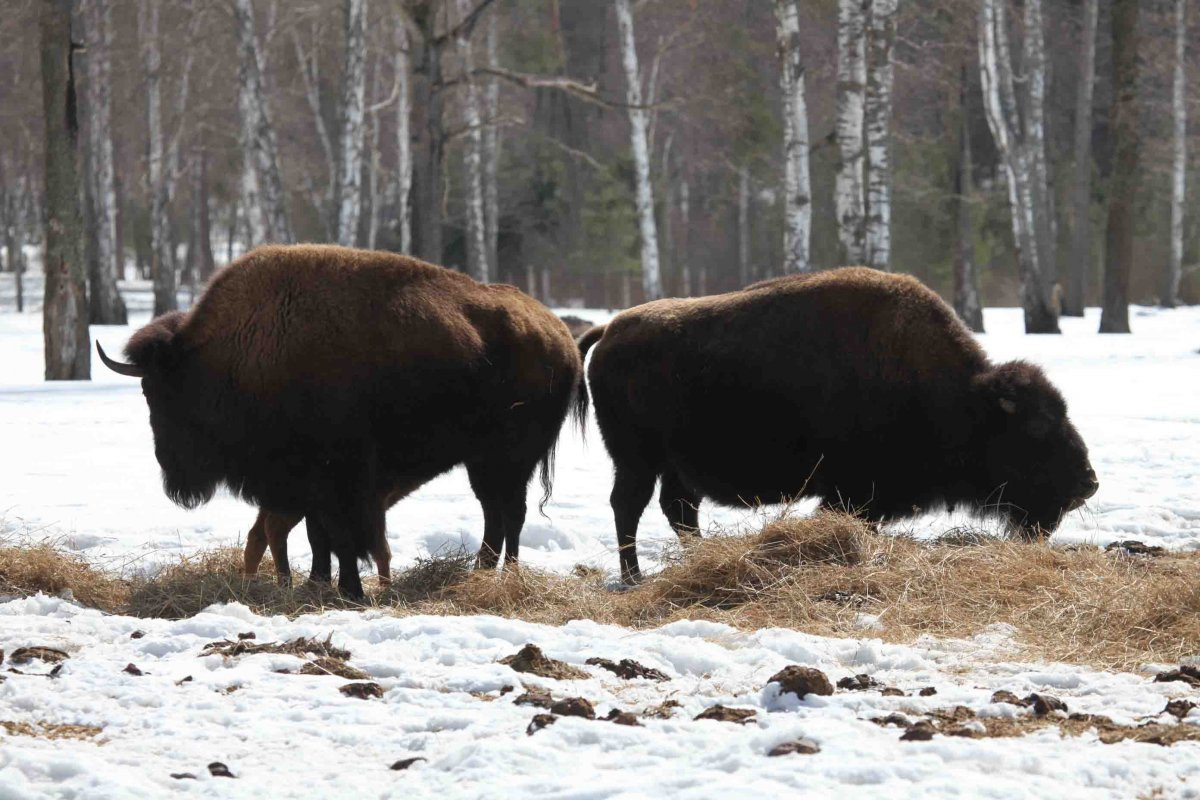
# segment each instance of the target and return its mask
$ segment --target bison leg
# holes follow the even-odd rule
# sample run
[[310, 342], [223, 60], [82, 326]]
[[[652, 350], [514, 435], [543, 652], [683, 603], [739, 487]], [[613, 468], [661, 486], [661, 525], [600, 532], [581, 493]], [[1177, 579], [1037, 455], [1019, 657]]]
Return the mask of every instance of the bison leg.
[[384, 534], [372, 549], [372, 558], [375, 562], [377, 567], [377, 571], [381, 584], [386, 585], [390, 584], [390, 570], [391, 550], [386, 538], [386, 531]]
[[260, 509], [254, 524], [248, 533], [244, 553], [244, 563], [243, 571], [247, 578], [256, 574], [268, 544], [268, 537], [266, 531], [266, 522], [267, 512]]
[[332, 579], [332, 566], [328, 532], [318, 514], [310, 514], [306, 519], [307, 534], [312, 552], [312, 564], [309, 579], [312, 583], [328, 584]]
[[290, 585], [291, 581], [290, 566], [288, 556], [287, 541], [290, 533], [303, 517], [297, 516], [266, 512], [265, 519], [266, 542], [270, 548], [278, 581], [284, 585]]
[[610, 500], [614, 515], [622, 579], [627, 583], [638, 583], [641, 577], [636, 550], [636, 535], [639, 520], [646, 506], [652, 497], [656, 475], [654, 471], [618, 464]]
[[686, 487], [678, 474], [674, 469], [669, 468], [663, 472], [659, 499], [661, 508], [669, 523], [680, 537], [697, 535], [699, 529], [698, 510], [701, 497]]
[[526, 515], [526, 492], [528, 480], [534, 470], [532, 466], [515, 466], [510, 462], [490, 462], [486, 464], [472, 464], [467, 468], [472, 487], [483, 508], [485, 525], [483, 540], [476, 562], [477, 568], [494, 568], [498, 563], [502, 546], [504, 550], [506, 563], [516, 563], [519, 553], [519, 539]]

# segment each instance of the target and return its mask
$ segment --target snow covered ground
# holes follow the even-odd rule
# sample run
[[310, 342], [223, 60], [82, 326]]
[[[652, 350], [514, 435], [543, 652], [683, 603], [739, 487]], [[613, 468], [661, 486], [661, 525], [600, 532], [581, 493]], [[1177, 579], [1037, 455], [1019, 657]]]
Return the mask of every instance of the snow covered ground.
[[[1011, 663], [1002, 629], [967, 642], [930, 640], [902, 648], [865, 639], [829, 639], [783, 630], [741, 632], [711, 623], [678, 623], [642, 633], [580, 621], [556, 628], [486, 617], [397, 619], [378, 613], [334, 612], [292, 620], [258, 617], [238, 606], [222, 607], [181, 623], [102, 616], [59, 599], [35, 598], [0, 603], [0, 649], [52, 645], [71, 653], [56, 679], [0, 672], [0, 721], [75, 724], [102, 728], [93, 739], [55, 741], [0, 732], [0, 797], [142, 797], [177, 790], [222, 797], [339, 795], [613, 797], [721, 797], [758, 795], [1074, 797], [1200, 796], [1200, 745], [1099, 744], [1094, 734], [1062, 739], [1053, 727], [1019, 739], [936, 738], [928, 742], [899, 742], [899, 730], [866, 721], [898, 710], [910, 716], [962, 703], [982, 714], [1017, 714], [1015, 707], [987, 702], [994, 690], [1050, 692], [1077, 710], [1129, 722], [1157, 714], [1185, 685], [1060, 665]], [[173, 506], [161, 492], [144, 402], [137, 384], [94, 365], [92, 383], [44, 384], [40, 316], [0, 314], [0, 519], [29, 539], [54, 538], [112, 569], [147, 569], [199, 550], [239, 543], [255, 511], [226, 496], [192, 513]], [[1173, 548], [1200, 549], [1200, 307], [1167, 311], [1132, 309], [1132, 336], [1098, 336], [1094, 309], [1085, 320], [1064, 319], [1062, 337], [1024, 337], [1018, 309], [988, 309], [983, 344], [995, 359], [1024, 358], [1043, 364], [1067, 398], [1072, 417], [1088, 444], [1102, 487], [1087, 507], [1067, 519], [1055, 540], [1097, 542], [1133, 538]], [[586, 439], [568, 429], [560, 446], [555, 492], [544, 519], [532, 513], [522, 538], [522, 558], [536, 566], [565, 572], [581, 562], [616, 572], [616, 548], [608, 503], [611, 466], [594, 425]], [[461, 470], [432, 482], [392, 510], [387, 519], [396, 568], [443, 547], [479, 547], [482, 517]], [[329, 635], [385, 690], [382, 699], [360, 700], [338, 694], [341, 678], [276, 674], [301, 662], [294, 655], [198, 656], [204, 643], [254, 630], [260, 642]], [[673, 698], [682, 704], [670, 720], [645, 719], [641, 728], [567, 717], [529, 737], [524, 729], [537, 709], [473, 695], [522, 682], [593, 700], [601, 717], [613, 707], [638, 712]], [[671, 675], [670, 682], [626, 681], [593, 667], [587, 680], [559, 682], [517, 674], [496, 662], [528, 641], [580, 668], [588, 657], [631, 658]], [[914, 696], [848, 693], [796, 703], [763, 688], [768, 677], [788, 662], [818, 666], [835, 679], [863, 671]], [[639, 546], [650, 568], [655, 548], [674, 537], [653, 503], [640, 524]], [[702, 525], [735, 530], [773, 512], [703, 508]], [[759, 710], [751, 725], [691, 720], [715, 703]], [[821, 745], [818, 755], [765, 756], [773, 746], [801, 735]], [[935, 535], [965, 520], [930, 514], [900, 528]], [[94, 327], [92, 335], [116, 353], [134, 328]], [[291, 556], [302, 569], [309, 563], [306, 538], [297, 530]], [[238, 779], [211, 777], [205, 764], [223, 761]], [[387, 769], [397, 758], [426, 757], [404, 773]], [[571, 310], [598, 323], [606, 312]], [[129, 662], [146, 672], [141, 677], [121, 672]], [[925, 685], [938, 688], [935, 697], [915, 697]]]

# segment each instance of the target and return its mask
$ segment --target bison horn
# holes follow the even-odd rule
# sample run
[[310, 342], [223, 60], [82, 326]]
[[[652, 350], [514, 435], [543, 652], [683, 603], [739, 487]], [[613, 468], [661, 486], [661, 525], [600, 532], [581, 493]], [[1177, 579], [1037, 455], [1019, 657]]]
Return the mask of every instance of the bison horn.
[[140, 378], [145, 377], [145, 371], [139, 366], [116, 361], [107, 356], [99, 342], [97, 340], [96, 347], [101, 360], [108, 368], [119, 374], [131, 377]]

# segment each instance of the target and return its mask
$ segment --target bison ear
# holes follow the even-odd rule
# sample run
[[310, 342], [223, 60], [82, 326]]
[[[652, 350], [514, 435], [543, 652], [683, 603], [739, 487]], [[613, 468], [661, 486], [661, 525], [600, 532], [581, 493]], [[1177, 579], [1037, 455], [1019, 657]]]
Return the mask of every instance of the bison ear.
[[173, 358], [175, 350], [175, 336], [185, 320], [184, 312], [172, 312], [153, 320], [135, 333], [123, 349], [129, 361], [145, 370], [160, 369], [167, 367]]
[[1001, 397], [998, 402], [1001, 409], [1006, 413], [1011, 415], [1016, 413], [1018, 409], [1017, 403], [1012, 399], [1005, 397]]

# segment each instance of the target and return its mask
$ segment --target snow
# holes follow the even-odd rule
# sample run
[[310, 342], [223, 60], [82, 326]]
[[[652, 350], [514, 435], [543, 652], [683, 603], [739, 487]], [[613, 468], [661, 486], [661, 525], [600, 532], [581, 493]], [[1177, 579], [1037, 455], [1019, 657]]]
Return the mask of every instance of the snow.
[[[988, 702], [994, 690], [1051, 692], [1079, 711], [1133, 723], [1157, 716], [1184, 685], [1151, 683], [1146, 675], [1012, 660], [1011, 627], [994, 625], [967, 641], [924, 637], [907, 647], [872, 639], [877, 620], [862, 616], [859, 638], [823, 638], [781, 628], [744, 632], [713, 622], [685, 621], [642, 632], [581, 621], [554, 628], [487, 616], [395, 618], [384, 613], [336, 611], [293, 619], [260, 617], [240, 605], [215, 606], [193, 619], [174, 622], [101, 615], [60, 598], [38, 597], [0, 601], [0, 650], [29, 645], [57, 646], [71, 654], [56, 678], [0, 672], [0, 721], [94, 725], [103, 729], [94, 740], [53, 740], [0, 733], [0, 797], [144, 797], [179, 791], [198, 796], [622, 797], [838, 796], [939, 797], [1067, 797], [1200, 796], [1200, 745], [1099, 744], [1093, 734], [1062, 738], [1053, 727], [1016, 739], [935, 738], [927, 742], [901, 742], [898, 728], [874, 725], [869, 718], [964, 704], [986, 715], [1024, 715], [1026, 709]], [[198, 550], [241, 543], [255, 510], [224, 495], [192, 513], [173, 506], [162, 493], [139, 385], [94, 365], [91, 383], [44, 384], [40, 316], [5, 313], [0, 318], [0, 516], [16, 538], [53, 538], [111, 569], [148, 570]], [[1135, 309], [1132, 336], [1098, 336], [1096, 311], [1083, 320], [1063, 319], [1063, 336], [1023, 336], [1018, 309], [988, 309], [983, 344], [995, 359], [1024, 358], [1043, 364], [1068, 401], [1072, 418], [1088, 444], [1102, 487], [1086, 508], [1068, 517], [1054, 541], [1099, 543], [1130, 537], [1175, 549], [1200, 549], [1200, 309]], [[593, 422], [587, 437], [565, 429], [548, 520], [532, 512], [522, 540], [522, 560], [564, 573], [582, 562], [616, 573], [616, 547], [607, 500], [612, 470]], [[389, 535], [397, 570], [426, 552], [479, 545], [483, 519], [461, 470], [430, 483], [389, 512]], [[278, 674], [301, 663], [297, 656], [199, 656], [203, 644], [246, 631], [262, 642], [331, 635], [385, 691], [382, 700], [342, 697], [340, 678]], [[645, 719], [641, 728], [567, 717], [529, 737], [524, 730], [538, 709], [474, 695], [523, 684], [592, 700], [600, 717], [614, 707], [637, 713], [671, 698], [682, 704], [671, 719]], [[885, 697], [876, 692], [845, 692], [801, 701], [765, 685], [770, 675], [791, 662], [822, 668], [832, 680], [863, 671], [914, 696]], [[516, 673], [495, 662], [528, 642], [592, 675], [586, 680], [560, 682]], [[584, 663], [591, 656], [633, 659], [671, 675], [668, 682], [627, 681]], [[651, 569], [656, 549], [675, 538], [653, 502], [640, 525], [639, 546]], [[701, 509], [704, 529], [737, 530], [777, 511], [711, 508]], [[973, 519], [933, 513], [893, 527], [931, 536]], [[746, 726], [691, 718], [717, 703], [759, 712]], [[148, 316], [142, 306], [130, 327], [93, 327], [92, 334], [114, 353]], [[803, 736], [820, 744], [820, 754], [766, 757], [772, 746]], [[303, 569], [309, 562], [306, 538], [299, 530], [291, 538], [292, 558]], [[207, 763], [225, 762], [238, 779], [209, 776]], [[425, 757], [405, 772], [388, 769], [398, 758]], [[607, 312], [571, 310], [598, 323]], [[138, 677], [121, 671], [131, 662], [146, 673]], [[935, 697], [915, 696], [926, 685], [938, 688]]]

